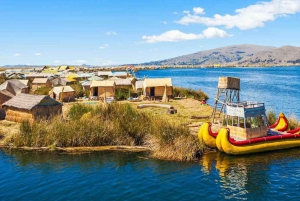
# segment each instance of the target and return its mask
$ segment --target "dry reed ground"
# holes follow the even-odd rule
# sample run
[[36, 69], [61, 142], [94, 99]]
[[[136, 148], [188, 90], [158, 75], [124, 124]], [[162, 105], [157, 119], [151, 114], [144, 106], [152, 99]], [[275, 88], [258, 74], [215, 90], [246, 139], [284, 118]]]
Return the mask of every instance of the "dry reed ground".
[[149, 111], [155, 114], [156, 115], [164, 116], [164, 118], [173, 123], [179, 124], [183, 124], [188, 126], [192, 134], [197, 135], [199, 129], [203, 122], [206, 122], [211, 120], [209, 118], [193, 119], [190, 117], [195, 116], [204, 116], [202, 117], [210, 116], [212, 112], [212, 107], [208, 105], [201, 105], [201, 102], [197, 100], [189, 98], [185, 99], [175, 100], [171, 100], [168, 102], [149, 101], [137, 102], [133, 102], [131, 103], [135, 105], [151, 103], [151, 104], [155, 103], [160, 104], [167, 104], [173, 106], [176, 110], [177, 108], [177, 113], [175, 114], [167, 114], [168, 109], [164, 108], [154, 107], [150, 107], [142, 109], [142, 110]]
[[[209, 121], [209, 119], [191, 119], [191, 116], [207, 116], [211, 115], [212, 110], [211, 106], [207, 105], [201, 105], [200, 101], [195, 100], [188, 98], [187, 99], [175, 100], [171, 100], [165, 103], [163, 102], [153, 101], [133, 102], [129, 102], [137, 107], [140, 104], [154, 103], [161, 104], [166, 104], [171, 105], [177, 110], [177, 114], [167, 114], [168, 109], [164, 108], [158, 108], [154, 107], [141, 109], [145, 111], [150, 111], [150, 112], [163, 117], [172, 123], [179, 124], [183, 124], [188, 126], [190, 130], [193, 135], [197, 135], [199, 129], [203, 122]], [[19, 132], [19, 123], [12, 122], [4, 120], [0, 121], [0, 147], [4, 145], [5, 139], [11, 137], [15, 133]], [[63, 109], [63, 115], [65, 118], [72, 104], [64, 104]], [[129, 101], [124, 101], [122, 102], [126, 103]]]

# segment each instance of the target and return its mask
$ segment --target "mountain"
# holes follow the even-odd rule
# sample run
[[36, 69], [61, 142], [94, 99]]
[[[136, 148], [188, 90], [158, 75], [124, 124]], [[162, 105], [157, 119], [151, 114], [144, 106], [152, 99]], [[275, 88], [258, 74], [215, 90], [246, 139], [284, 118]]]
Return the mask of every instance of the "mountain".
[[154, 61], [141, 64], [144, 65], [199, 65], [203, 66], [222, 65], [226, 66], [237, 65], [249, 66], [264, 65], [279, 65], [300, 64], [300, 47], [285, 46], [278, 48], [271, 46], [263, 46], [247, 44], [240, 45], [236, 45], [223, 47], [210, 50], [201, 51], [195, 53], [164, 60], [158, 61]]

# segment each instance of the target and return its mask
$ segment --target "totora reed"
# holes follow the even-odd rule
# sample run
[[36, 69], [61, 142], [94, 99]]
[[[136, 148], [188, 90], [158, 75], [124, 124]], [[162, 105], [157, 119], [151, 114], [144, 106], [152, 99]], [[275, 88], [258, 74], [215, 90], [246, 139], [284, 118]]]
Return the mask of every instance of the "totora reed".
[[148, 147], [151, 152], [152, 156], [162, 159], [173, 160], [178, 160], [189, 161], [197, 159], [202, 153], [202, 146], [199, 142], [196, 136], [192, 135], [186, 126], [171, 123], [159, 115], [155, 115], [149, 112], [138, 110], [129, 104], [112, 103], [114, 104], [90, 106], [82, 104], [76, 104], [71, 107], [65, 120], [60, 116], [56, 116], [49, 120], [42, 119], [38, 121], [31, 123], [27, 121], [23, 121], [20, 126], [20, 131], [5, 142], [15, 147], [48, 147], [54, 149], [58, 147], [62, 148], [73, 147], [115, 146], [143, 146]]

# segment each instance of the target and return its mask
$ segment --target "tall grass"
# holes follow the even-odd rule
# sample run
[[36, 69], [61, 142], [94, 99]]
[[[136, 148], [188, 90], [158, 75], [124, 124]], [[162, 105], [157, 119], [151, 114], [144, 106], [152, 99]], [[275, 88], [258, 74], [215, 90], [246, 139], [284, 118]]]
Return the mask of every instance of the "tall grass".
[[155, 157], [167, 159], [182, 160], [193, 160], [200, 155], [195, 154], [200, 152], [200, 145], [198, 139], [190, 134], [189, 129], [181, 125], [177, 125], [171, 124], [165, 119], [137, 109], [128, 104], [113, 103], [105, 106], [91, 106], [80, 104], [76, 104], [72, 106], [68, 114], [68, 120], [64, 120], [59, 115], [49, 120], [43, 120], [37, 121], [32, 124], [26, 121], [22, 122], [20, 126], [20, 132], [12, 137], [9, 143], [13, 143], [17, 147], [25, 146], [38, 147], [67, 147], [90, 146], [116, 145], [149, 146], [152, 150]]
[[197, 90], [190, 89], [178, 87], [174, 87], [173, 90], [173, 96], [176, 97], [180, 96], [182, 97], [193, 98], [197, 100], [204, 100], [202, 99], [207, 100], [209, 98], [207, 94], [202, 91], [201, 89]]
[[269, 125], [271, 125], [275, 123], [277, 119], [276, 115], [274, 111], [268, 111], [267, 114], [267, 120]]

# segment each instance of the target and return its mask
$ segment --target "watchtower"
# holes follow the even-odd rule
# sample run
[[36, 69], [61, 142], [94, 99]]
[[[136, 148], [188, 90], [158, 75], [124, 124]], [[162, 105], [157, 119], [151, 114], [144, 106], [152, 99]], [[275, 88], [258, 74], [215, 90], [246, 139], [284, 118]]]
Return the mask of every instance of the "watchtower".
[[212, 114], [212, 122], [215, 123], [215, 119], [219, 119], [220, 122], [221, 117], [225, 112], [225, 107], [227, 103], [235, 102], [239, 102], [240, 100], [239, 92], [240, 90], [240, 80], [239, 78], [231, 77], [219, 77], [218, 84], [218, 89]]

